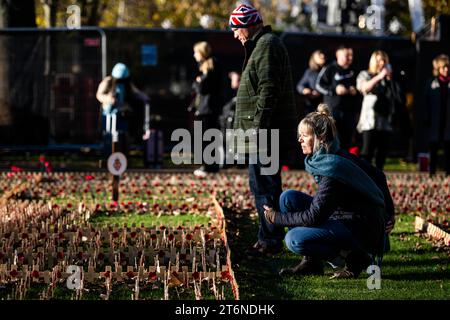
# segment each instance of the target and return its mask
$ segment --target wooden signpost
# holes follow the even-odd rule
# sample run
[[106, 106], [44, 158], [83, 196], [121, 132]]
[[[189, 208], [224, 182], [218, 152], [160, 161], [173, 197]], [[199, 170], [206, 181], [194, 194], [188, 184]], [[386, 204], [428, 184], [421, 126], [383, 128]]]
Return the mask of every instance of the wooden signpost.
[[124, 173], [127, 167], [127, 160], [124, 154], [120, 152], [114, 152], [109, 156], [108, 160], [107, 165], [109, 172], [113, 175], [112, 184], [112, 195], [113, 201], [118, 201], [119, 197], [119, 187], [120, 175]]

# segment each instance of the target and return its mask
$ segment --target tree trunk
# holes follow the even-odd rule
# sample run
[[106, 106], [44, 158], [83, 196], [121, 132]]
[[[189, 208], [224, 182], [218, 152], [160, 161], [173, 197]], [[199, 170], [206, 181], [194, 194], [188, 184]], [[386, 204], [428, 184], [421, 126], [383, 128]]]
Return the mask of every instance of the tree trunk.
[[56, 22], [57, 4], [57, 0], [41, 0], [42, 5], [43, 3], [44, 13], [45, 25], [47, 28], [56, 27]]

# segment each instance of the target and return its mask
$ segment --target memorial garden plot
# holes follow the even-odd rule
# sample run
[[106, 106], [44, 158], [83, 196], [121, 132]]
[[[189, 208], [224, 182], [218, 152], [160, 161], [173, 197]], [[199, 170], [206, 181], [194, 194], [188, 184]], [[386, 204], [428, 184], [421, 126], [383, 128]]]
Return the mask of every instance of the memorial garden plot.
[[[0, 294], [3, 299], [193, 299], [235, 299], [239, 297], [238, 288], [233, 275], [222, 210], [213, 195], [215, 186], [208, 182], [182, 179], [172, 175], [126, 175], [120, 185], [120, 202], [110, 202], [110, 177], [106, 174], [40, 174], [22, 173], [17, 175], [5, 174], [1, 178], [0, 231]], [[113, 223], [126, 219], [146, 222], [136, 223]]]
[[[120, 197], [118, 202], [111, 201], [111, 176], [106, 173], [56, 173], [48, 174], [19, 172], [0, 174], [0, 299], [228, 299], [239, 299], [239, 290], [232, 265], [233, 253], [229, 250], [228, 241], [235, 234], [228, 234], [222, 208], [227, 208], [227, 214], [249, 214], [255, 221], [257, 216], [248, 183], [248, 175], [240, 173], [220, 173], [204, 179], [196, 179], [190, 174], [170, 174], [128, 173], [123, 175], [120, 182]], [[450, 190], [450, 178], [440, 175], [431, 178], [421, 173], [401, 174], [389, 173], [387, 178], [397, 214], [415, 215], [416, 229], [424, 234], [437, 245], [449, 248]], [[294, 189], [313, 195], [318, 188], [314, 180], [307, 172], [283, 172], [283, 190]]]

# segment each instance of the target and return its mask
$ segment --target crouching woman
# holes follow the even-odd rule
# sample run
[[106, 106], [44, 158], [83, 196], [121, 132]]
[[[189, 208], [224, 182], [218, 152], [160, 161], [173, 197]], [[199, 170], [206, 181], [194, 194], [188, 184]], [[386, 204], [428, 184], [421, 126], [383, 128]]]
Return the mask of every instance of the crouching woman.
[[373, 166], [340, 148], [334, 121], [326, 104], [321, 104], [316, 111], [308, 114], [300, 123], [298, 129], [299, 139], [305, 158], [305, 170], [312, 175], [318, 184], [318, 189], [314, 197], [295, 190], [287, 190], [280, 197], [280, 212], [276, 212], [271, 208], [265, 206], [265, 217], [269, 223], [290, 228], [284, 239], [288, 250], [305, 257], [296, 267], [282, 269], [279, 275], [296, 274], [323, 274], [323, 261], [327, 261], [335, 267], [340, 265], [336, 262], [341, 261], [344, 268], [334, 274], [333, 278], [355, 278], [372, 263], [374, 256], [381, 257], [386, 250], [388, 235], [394, 224], [394, 208], [384, 174]]

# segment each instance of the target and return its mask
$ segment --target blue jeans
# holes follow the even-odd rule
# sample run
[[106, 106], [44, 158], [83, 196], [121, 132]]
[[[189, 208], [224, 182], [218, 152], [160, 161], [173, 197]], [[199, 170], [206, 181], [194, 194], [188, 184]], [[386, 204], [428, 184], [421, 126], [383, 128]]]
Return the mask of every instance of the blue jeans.
[[265, 218], [263, 204], [273, 208], [278, 211], [279, 207], [278, 205], [280, 196], [282, 192], [281, 174], [279, 169], [275, 175], [261, 175], [261, 165], [258, 160], [258, 164], [249, 164], [249, 181], [250, 189], [255, 198], [255, 203], [259, 218], [259, 223], [258, 240], [260, 243], [268, 246], [281, 245], [285, 234], [284, 227], [276, 227], [268, 223]]
[[[359, 247], [358, 243], [351, 230], [339, 220], [330, 219], [319, 226], [311, 227], [291, 227], [285, 237], [285, 242], [288, 249], [296, 254], [314, 257], [323, 260], [330, 260], [336, 258], [339, 254], [341, 250], [352, 250]], [[280, 208], [281, 214], [285, 214], [289, 212], [297, 212], [305, 210], [309, 207], [312, 201], [312, 197], [299, 191], [293, 190], [288, 190], [283, 192], [280, 198]]]

